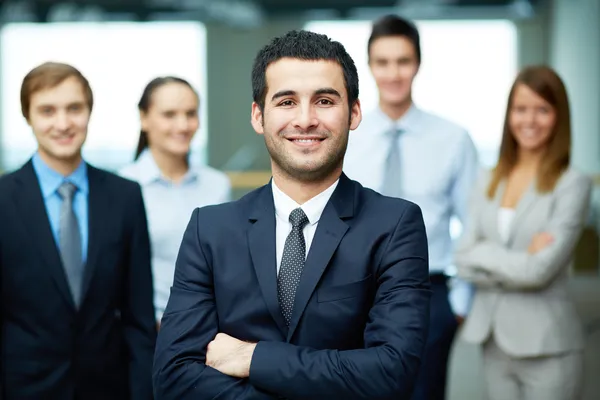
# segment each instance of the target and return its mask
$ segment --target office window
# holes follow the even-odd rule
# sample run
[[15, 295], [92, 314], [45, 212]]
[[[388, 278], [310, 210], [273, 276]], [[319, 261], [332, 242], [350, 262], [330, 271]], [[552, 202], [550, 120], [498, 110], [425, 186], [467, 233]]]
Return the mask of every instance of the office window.
[[[495, 163], [500, 141], [508, 93], [517, 68], [517, 53], [516, 30], [512, 22], [503, 20], [489, 21], [454, 21], [416, 21], [421, 37], [422, 65], [415, 81], [413, 96], [415, 103], [420, 107], [456, 122], [468, 129], [477, 147], [484, 165], [489, 167]], [[377, 105], [377, 90], [367, 64], [367, 43], [371, 27], [371, 21], [315, 21], [307, 24], [306, 29], [325, 34], [342, 43], [356, 63], [360, 80], [360, 97], [363, 110], [367, 111]]]
[[186, 79], [198, 90], [201, 97], [201, 127], [193, 142], [192, 161], [204, 163], [207, 134], [206, 93], [205, 27], [198, 22], [152, 22], [148, 23], [120, 22], [95, 23], [9, 24], [2, 28], [0, 40], [1, 58], [1, 144], [3, 169], [12, 170], [27, 160], [35, 150], [36, 146], [33, 135], [21, 114], [19, 95], [21, 82], [26, 73], [36, 66], [46, 61], [57, 61], [69, 63], [81, 70], [90, 82], [95, 99], [87, 140], [83, 150], [85, 158], [94, 165], [113, 170], [131, 161], [136, 147], [140, 129], [137, 105], [144, 87], [154, 76], [173, 75]]

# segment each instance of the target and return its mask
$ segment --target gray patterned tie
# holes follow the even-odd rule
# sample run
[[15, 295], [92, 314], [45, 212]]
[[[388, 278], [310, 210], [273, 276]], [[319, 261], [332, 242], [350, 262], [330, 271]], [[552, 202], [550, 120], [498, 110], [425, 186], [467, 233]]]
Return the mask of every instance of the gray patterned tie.
[[292, 225], [292, 229], [287, 238], [284, 247], [278, 278], [278, 298], [281, 311], [288, 327], [291, 319], [297, 287], [299, 283], [305, 261], [306, 247], [303, 231], [304, 226], [309, 222], [308, 218], [301, 208], [296, 208], [290, 213], [289, 220]]
[[58, 192], [63, 200], [60, 213], [59, 232], [59, 245], [62, 262], [75, 304], [79, 306], [83, 273], [81, 239], [78, 221], [73, 209], [73, 197], [77, 187], [71, 183], [65, 182], [59, 187]]
[[384, 176], [381, 193], [387, 196], [396, 197], [401, 197], [402, 193], [401, 170], [402, 170], [400, 152], [398, 144], [399, 139], [402, 129], [394, 128], [388, 133], [389, 139], [389, 150], [385, 164]]

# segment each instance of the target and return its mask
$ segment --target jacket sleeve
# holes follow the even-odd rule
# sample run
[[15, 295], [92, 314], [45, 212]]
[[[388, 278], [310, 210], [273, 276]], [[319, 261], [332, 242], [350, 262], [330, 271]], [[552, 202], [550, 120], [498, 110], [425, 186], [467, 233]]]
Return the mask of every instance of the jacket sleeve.
[[121, 312], [125, 339], [130, 355], [130, 387], [132, 400], [147, 400], [152, 399], [152, 384], [151, 379], [153, 355], [156, 338], [156, 325], [154, 316], [153, 297], [153, 287], [151, 267], [149, 236], [145, 208], [140, 187], [136, 183], [136, 189], [131, 197], [132, 209], [130, 215], [133, 221], [129, 250], [129, 261], [127, 278], [123, 290], [122, 298], [125, 299]]
[[396, 399], [409, 397], [416, 379], [428, 332], [430, 295], [427, 241], [422, 215], [418, 206], [409, 203], [392, 234], [381, 262], [377, 269], [377, 289], [364, 334], [364, 348], [344, 351], [332, 350], [319, 350], [278, 342], [258, 342], [251, 363], [249, 380], [252, 384], [291, 399]]
[[211, 261], [206, 257], [198, 232], [199, 224], [198, 220], [199, 210], [195, 209], [184, 235], [177, 260], [174, 281], [167, 307], [163, 316], [156, 347], [153, 377], [155, 397], [163, 400], [205, 399], [236, 400], [262, 400], [273, 399], [271, 395], [257, 388], [246, 379], [233, 378], [205, 365], [207, 346], [214, 338], [218, 332], [218, 318], [215, 302]]
[[535, 254], [531, 254], [525, 250], [521, 251], [508, 249], [498, 244], [488, 241], [482, 241], [475, 243], [463, 257], [466, 264], [500, 282], [503, 287], [511, 289], [524, 289], [533, 290], [546, 287], [552, 279], [562, 272], [568, 267], [575, 247], [579, 239], [588, 213], [592, 186], [591, 179], [583, 175], [578, 175], [567, 184], [556, 186], [554, 209], [545, 231], [552, 235], [554, 239], [550, 245]]

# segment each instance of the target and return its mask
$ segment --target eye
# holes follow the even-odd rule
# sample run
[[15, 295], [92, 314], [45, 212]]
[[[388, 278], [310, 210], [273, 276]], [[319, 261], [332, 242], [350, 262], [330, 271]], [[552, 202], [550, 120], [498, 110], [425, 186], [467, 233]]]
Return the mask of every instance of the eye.
[[281, 102], [280, 101], [279, 106], [292, 106], [294, 104], [292, 100], [285, 100]]
[[330, 105], [334, 104], [331, 100], [327, 99], [323, 98], [325, 99], [319, 99], [318, 102], [319, 105]]

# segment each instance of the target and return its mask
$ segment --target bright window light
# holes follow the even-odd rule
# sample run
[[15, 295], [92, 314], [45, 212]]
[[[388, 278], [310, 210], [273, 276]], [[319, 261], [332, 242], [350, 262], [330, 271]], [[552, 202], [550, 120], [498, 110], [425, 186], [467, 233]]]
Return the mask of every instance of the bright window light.
[[121, 22], [92, 23], [10, 24], [4, 26], [0, 34], [1, 64], [1, 116], [2, 124], [1, 141], [3, 169], [12, 170], [28, 160], [36, 148], [35, 140], [20, 111], [19, 92], [23, 77], [34, 67], [46, 61], [57, 61], [69, 63], [81, 70], [91, 83], [95, 101], [84, 151], [85, 158], [94, 165], [113, 170], [132, 161], [140, 129], [137, 105], [144, 86], [156, 76], [173, 75], [186, 79], [198, 90], [201, 97], [201, 128], [194, 139], [192, 159], [194, 163], [204, 163], [207, 137], [206, 88], [206, 35], [204, 25], [197, 22], [155, 22], [143, 23]]
[[[420, 21], [416, 21], [421, 37], [422, 65], [415, 81], [413, 97], [417, 106], [456, 122], [468, 129], [479, 151], [483, 165], [488, 166], [495, 164], [500, 141], [508, 93], [517, 70], [517, 38], [514, 23], [505, 20], [487, 21]], [[365, 112], [377, 105], [377, 90], [367, 64], [367, 43], [371, 27], [371, 21], [315, 21], [307, 24], [306, 29], [325, 34], [343, 44], [356, 63], [360, 82], [360, 99]]]

